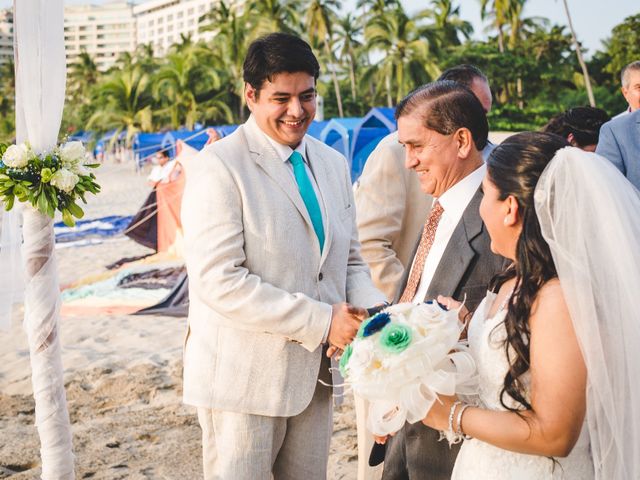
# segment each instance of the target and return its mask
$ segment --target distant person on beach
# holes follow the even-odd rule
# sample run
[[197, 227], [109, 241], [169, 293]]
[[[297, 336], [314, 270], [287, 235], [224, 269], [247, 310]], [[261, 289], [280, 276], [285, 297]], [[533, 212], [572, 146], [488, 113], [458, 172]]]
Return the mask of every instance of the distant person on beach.
[[196, 406], [203, 437], [204, 479], [254, 480], [259, 479], [325, 480], [332, 428], [332, 397], [330, 359], [324, 354], [329, 346], [341, 349], [351, 342], [366, 312], [361, 307], [384, 303], [384, 295], [373, 286], [369, 271], [360, 255], [350, 174], [344, 156], [306, 134], [316, 110], [316, 83], [320, 67], [309, 45], [298, 37], [277, 32], [253, 41], [244, 60], [245, 99], [252, 116], [233, 133], [204, 148], [188, 174], [182, 208], [186, 264], [190, 283], [190, 305], [184, 355], [184, 403]]
[[165, 183], [170, 181], [172, 172], [176, 166], [174, 161], [170, 160], [167, 150], [160, 150], [154, 155], [152, 162], [155, 165], [147, 178], [148, 183], [152, 186], [156, 185], [158, 183]]
[[606, 111], [593, 107], [587, 106], [585, 107], [574, 107], [554, 116], [542, 129], [543, 132], [554, 133], [563, 137], [572, 145], [586, 151], [594, 152], [598, 143], [600, 130], [603, 124], [607, 122], [610, 118]]

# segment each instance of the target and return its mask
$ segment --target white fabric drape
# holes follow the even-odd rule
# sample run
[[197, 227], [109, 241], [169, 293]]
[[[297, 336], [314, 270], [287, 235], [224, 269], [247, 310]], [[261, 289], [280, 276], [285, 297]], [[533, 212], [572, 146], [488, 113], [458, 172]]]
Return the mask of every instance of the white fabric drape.
[[596, 476], [600, 480], [640, 479], [640, 382], [637, 375], [640, 370], [640, 323], [638, 311], [640, 288], [640, 194], [612, 164], [602, 157], [570, 146], [559, 151], [544, 171], [536, 186], [535, 204], [543, 235], [549, 244], [588, 372], [587, 395], [587, 421]]
[[[25, 312], [24, 325], [29, 341], [31, 360], [33, 390], [36, 403], [36, 422], [41, 442], [42, 476], [44, 480], [65, 480], [74, 478], [71, 432], [64, 388], [60, 341], [58, 327], [59, 305], [59, 292], [54, 247], [53, 220], [30, 207], [25, 207], [23, 215], [23, 255], [25, 280]], [[36, 153], [43, 153], [55, 147], [61, 122], [65, 94], [66, 64], [64, 47], [63, 0], [14, 0], [14, 37], [16, 73], [16, 135], [18, 143], [28, 141]]]

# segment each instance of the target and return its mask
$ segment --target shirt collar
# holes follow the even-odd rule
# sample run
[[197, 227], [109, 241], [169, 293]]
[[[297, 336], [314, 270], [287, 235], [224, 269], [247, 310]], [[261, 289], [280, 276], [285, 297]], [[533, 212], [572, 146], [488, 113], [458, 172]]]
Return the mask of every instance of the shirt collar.
[[478, 189], [486, 172], [486, 166], [484, 163], [441, 195], [437, 200], [444, 210], [444, 214], [451, 218], [460, 218], [466, 208]]
[[[276, 141], [264, 132], [253, 120], [257, 128], [264, 137], [274, 149], [277, 155], [283, 162], [287, 162], [294, 150], [290, 146], [282, 144]], [[306, 149], [306, 139], [307, 138], [303, 137], [299, 145], [295, 149], [295, 151], [299, 152], [302, 156], [305, 162], [307, 162]]]

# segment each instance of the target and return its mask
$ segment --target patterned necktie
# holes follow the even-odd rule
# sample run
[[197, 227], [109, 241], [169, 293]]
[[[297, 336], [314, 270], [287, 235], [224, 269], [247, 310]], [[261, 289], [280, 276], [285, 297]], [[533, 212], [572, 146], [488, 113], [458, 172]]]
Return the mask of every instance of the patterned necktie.
[[303, 157], [299, 152], [295, 151], [290, 155], [289, 160], [293, 166], [294, 175], [298, 185], [298, 189], [308, 212], [315, 232], [318, 238], [320, 246], [320, 251], [322, 252], [325, 240], [321, 210], [314, 190], [306, 171]]
[[416, 254], [414, 263], [408, 281], [400, 299], [398, 303], [412, 302], [415, 295], [422, 276], [427, 256], [433, 244], [438, 224], [444, 211], [437, 200], [433, 206], [423, 230], [419, 245]]

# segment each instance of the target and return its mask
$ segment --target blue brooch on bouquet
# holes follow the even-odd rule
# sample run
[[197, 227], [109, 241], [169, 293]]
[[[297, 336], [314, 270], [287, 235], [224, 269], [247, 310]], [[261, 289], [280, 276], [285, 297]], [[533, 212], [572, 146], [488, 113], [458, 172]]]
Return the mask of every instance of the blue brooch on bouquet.
[[340, 371], [355, 393], [369, 401], [368, 429], [375, 434], [383, 436], [400, 430], [405, 422], [414, 423], [422, 420], [440, 395], [467, 394], [476, 393], [477, 380], [475, 363], [465, 343], [460, 340], [460, 335], [464, 328], [458, 317], [458, 310], [447, 310], [435, 302], [416, 305], [409, 303], [393, 305], [363, 322], [353, 342], [347, 346], [340, 360]]
[[63, 222], [70, 227], [75, 226], [75, 220], [84, 217], [83, 209], [76, 203], [79, 198], [86, 204], [85, 193], [97, 194], [101, 188], [90, 169], [97, 168], [99, 164], [88, 163], [86, 151], [82, 143], [78, 141], [71, 141], [55, 147], [53, 150], [39, 154], [34, 151], [28, 143], [8, 146], [0, 143], [0, 196], [7, 211], [12, 209], [16, 199], [21, 202], [30, 204], [41, 213], [53, 219], [56, 209], [62, 213]]

